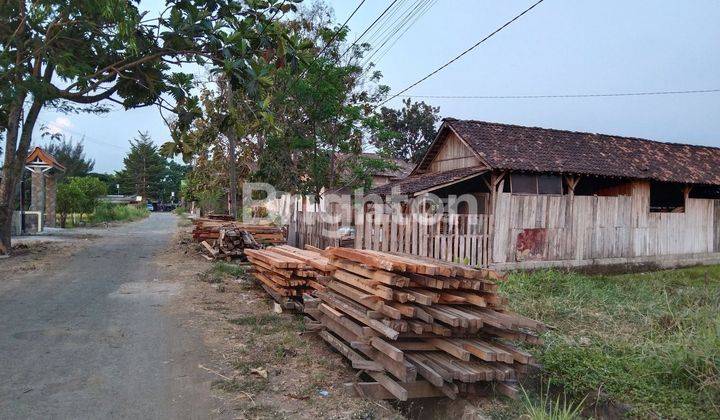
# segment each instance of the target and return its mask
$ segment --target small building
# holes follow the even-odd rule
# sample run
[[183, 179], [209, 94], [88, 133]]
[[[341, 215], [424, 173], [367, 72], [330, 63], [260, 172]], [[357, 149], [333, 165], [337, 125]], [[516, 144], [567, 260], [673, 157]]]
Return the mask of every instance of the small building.
[[[460, 213], [433, 227], [395, 227], [392, 215], [384, 220], [365, 220], [357, 229], [359, 238], [355, 247], [391, 250], [506, 269], [603, 264], [656, 264], [662, 266], [720, 262], [720, 148], [660, 142], [644, 139], [448, 118], [443, 121], [437, 137], [408, 177], [376, 188], [374, 192], [386, 196], [394, 192], [417, 198], [432, 192], [447, 204], [451, 196], [472, 195], [480, 203], [474, 208], [461, 199], [455, 210]], [[376, 226], [368, 230], [368, 221]]]
[[13, 233], [17, 234], [29, 232], [39, 232], [45, 227], [55, 227], [56, 214], [57, 181], [58, 175], [65, 172], [65, 167], [61, 164], [51, 155], [39, 147], [35, 147], [27, 157], [25, 163], [25, 169], [31, 172], [31, 200], [28, 211], [25, 210], [25, 203], [20, 202], [20, 210], [13, 213]]

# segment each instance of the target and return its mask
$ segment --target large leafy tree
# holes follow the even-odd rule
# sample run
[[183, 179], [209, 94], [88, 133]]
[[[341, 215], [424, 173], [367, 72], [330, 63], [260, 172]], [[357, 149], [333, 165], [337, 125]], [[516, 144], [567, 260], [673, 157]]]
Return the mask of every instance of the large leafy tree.
[[160, 197], [162, 187], [162, 183], [166, 174], [166, 160], [159, 153], [157, 148], [147, 133], [139, 133], [138, 137], [130, 141], [131, 148], [127, 156], [123, 159], [124, 167], [116, 176], [119, 180], [121, 191], [127, 194], [131, 194], [143, 197], [143, 199], [156, 199]]
[[191, 87], [191, 76], [173, 71], [173, 65], [189, 62], [210, 63], [233, 75], [233, 82], [237, 90], [255, 91], [262, 76], [262, 65], [281, 55], [284, 62], [293, 50], [277, 42], [283, 38], [276, 30], [267, 30], [269, 19], [280, 8], [286, 9], [294, 1], [216, 0], [166, 0], [166, 9], [159, 18], [148, 18], [134, 0], [9, 0], [0, 2], [0, 129], [5, 140], [3, 169], [0, 184], [0, 253], [9, 251], [11, 218], [17, 184], [21, 175], [39, 113], [49, 107], [65, 111], [103, 112], [110, 101], [127, 108], [158, 105], [169, 112], [176, 113], [181, 126], [193, 119], [197, 102], [186, 93]]
[[[319, 196], [322, 190], [366, 185], [369, 172], [359, 169], [389, 166], [385, 161], [362, 156], [366, 136], [378, 126], [371, 110], [386, 95], [388, 88], [379, 84], [380, 73], [367, 73], [359, 64], [368, 49], [369, 45], [355, 45], [350, 48], [344, 42], [349, 29], [337, 25], [333, 25], [325, 8], [321, 5], [306, 10], [288, 24], [297, 35], [313, 45], [305, 58], [302, 77], [295, 77], [282, 69], [276, 75], [272, 106], [277, 116], [276, 129], [265, 136], [259, 155], [259, 163], [255, 178], [268, 181], [285, 190], [296, 193]], [[338, 156], [353, 155], [355, 159], [344, 159], [341, 167]]]
[[[162, 148], [168, 153], [181, 153], [187, 162], [193, 161], [193, 168], [188, 177], [188, 194], [197, 198], [204, 192], [222, 193], [229, 192], [231, 200], [235, 200], [237, 192], [234, 180], [246, 178], [268, 182], [285, 191], [318, 196], [323, 189], [365, 185], [369, 178], [363, 168], [390, 165], [378, 159], [360, 158], [367, 132], [378, 122], [372, 111], [375, 103], [387, 93], [387, 87], [377, 85], [380, 75], [376, 73], [366, 75], [358, 63], [369, 46], [361, 45], [348, 49], [344, 42], [348, 28], [333, 24], [328, 6], [318, 2], [288, 19], [276, 23], [279, 32], [287, 33], [287, 44], [295, 46], [296, 61], [277, 65], [266, 71], [254, 94], [234, 90], [226, 73], [218, 72], [218, 90], [205, 92], [201, 101], [202, 117], [194, 120], [189, 129], [175, 130], [180, 134]], [[358, 156], [358, 159], [345, 159], [341, 169], [337, 158], [338, 154]]]
[[379, 112], [379, 117], [383, 129], [376, 131], [372, 139], [372, 143], [381, 153], [394, 158], [407, 160], [416, 163], [420, 160], [437, 134], [436, 125], [439, 120], [440, 107], [433, 107], [423, 102], [412, 102], [410, 98], [403, 100], [403, 108], [397, 109], [382, 107]]
[[61, 174], [64, 177], [80, 177], [88, 175], [93, 169], [95, 164], [94, 160], [86, 157], [84, 151], [84, 146], [81, 141], [73, 142], [72, 138], [67, 139], [63, 136], [59, 141], [48, 144], [44, 149], [65, 167], [65, 172]]

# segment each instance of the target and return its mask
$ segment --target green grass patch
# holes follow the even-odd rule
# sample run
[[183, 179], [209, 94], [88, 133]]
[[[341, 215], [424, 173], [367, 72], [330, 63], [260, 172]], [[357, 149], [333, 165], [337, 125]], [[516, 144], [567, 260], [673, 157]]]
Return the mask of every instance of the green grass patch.
[[244, 275], [246, 270], [245, 268], [238, 265], [224, 262], [215, 262], [212, 267], [212, 271], [214, 274], [231, 276], [234, 277], [239, 277]]
[[596, 398], [629, 404], [632, 415], [641, 417], [654, 416], [669, 418], [701, 418], [720, 416], [720, 266], [712, 266], [638, 274], [607, 276], [591, 276], [553, 271], [512, 274], [502, 286], [515, 310], [557, 327], [545, 335], [546, 345], [535, 349], [539, 360], [554, 384], [562, 386], [576, 402], [588, 395], [588, 401]]
[[100, 223], [116, 221], [132, 221], [141, 219], [149, 216], [149, 211], [145, 208], [140, 208], [130, 205], [120, 205], [108, 203], [99, 203], [92, 214], [90, 216], [90, 223]]

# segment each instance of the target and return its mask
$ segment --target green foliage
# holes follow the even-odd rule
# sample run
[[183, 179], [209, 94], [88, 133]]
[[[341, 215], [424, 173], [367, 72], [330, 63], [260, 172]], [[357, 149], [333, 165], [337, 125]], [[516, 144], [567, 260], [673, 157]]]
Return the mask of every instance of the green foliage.
[[158, 149], [152, 141], [148, 134], [140, 132], [138, 137], [130, 141], [131, 148], [127, 155], [123, 160], [124, 168], [115, 175], [119, 181], [122, 193], [140, 196], [144, 199], [156, 199], [161, 195], [162, 185], [166, 172], [166, 159], [159, 154]]
[[381, 108], [378, 117], [378, 122], [380, 129], [375, 131], [371, 142], [381, 153], [391, 157], [418, 163], [437, 134], [435, 126], [439, 119], [440, 107], [433, 107], [422, 102], [413, 102], [409, 98], [403, 101], [404, 107], [398, 110], [385, 107]]
[[92, 223], [100, 223], [116, 221], [132, 221], [141, 219], [146, 217], [149, 215], [149, 211], [145, 208], [141, 208], [130, 205], [123, 205], [108, 203], [99, 203], [96, 207], [90, 218]]
[[561, 403], [559, 394], [553, 402], [550, 393], [550, 383], [547, 384], [547, 391], [544, 395], [541, 388], [539, 399], [536, 400], [530, 397], [524, 388], [522, 389], [523, 395], [523, 404], [525, 411], [525, 417], [531, 420], [570, 420], [579, 419], [584, 400], [576, 404], [569, 402], [564, 395]]
[[54, 157], [57, 161], [65, 167], [65, 172], [61, 173], [61, 177], [80, 177], [88, 175], [94, 167], [94, 160], [86, 158], [82, 141], [74, 143], [72, 138], [67, 139], [63, 136], [58, 143], [50, 143], [43, 149]]
[[99, 197], [107, 194], [107, 189], [104, 183], [94, 177], [71, 177], [66, 179], [58, 185], [56, 210], [60, 217], [60, 221], [61, 227], [66, 227], [67, 215], [72, 213], [89, 214], [93, 212], [98, 203]]
[[503, 286], [515, 310], [557, 327], [546, 335], [546, 346], [538, 352], [538, 358], [549, 376], [575, 398], [587, 397], [626, 403], [631, 407], [631, 414], [641, 417], [696, 418], [720, 415], [720, 322], [720, 266], [714, 266], [615, 276], [590, 276], [552, 271], [513, 274]]
[[73, 177], [68, 179], [68, 181], [71, 185], [75, 185], [82, 193], [82, 200], [79, 201], [75, 210], [80, 213], [89, 214], [94, 210], [98, 203], [98, 199], [102, 196], [107, 195], [107, 188], [105, 184], [97, 178], [93, 177]]
[[[22, 161], [31, 142], [33, 129], [42, 110], [49, 107], [62, 112], [108, 112], [108, 100], [120, 104], [126, 109], [154, 105], [159, 105], [176, 116], [176, 126], [181, 133], [198, 115], [198, 100], [190, 93], [194, 86], [192, 76], [174, 71], [182, 64], [210, 65], [228, 77], [234, 89], [253, 96], [269, 84], [268, 74], [276, 66], [297, 67], [298, 61], [292, 40], [286, 36], [275, 12], [281, 9], [283, 13], [294, 11], [296, 1], [214, 0], [168, 0], [161, 15], [156, 18], [139, 9], [141, 2], [130, 0], [59, 1], [55, 0], [29, 1], [0, 1], [0, 131], [4, 134], [6, 160], [0, 182], [0, 191], [15, 191], [22, 172]], [[13, 208], [15, 195], [8, 192], [0, 197], [0, 208]], [[10, 246], [9, 229], [2, 229], [2, 249]], [[19, 120], [22, 114], [22, 130], [11, 129], [9, 122]], [[7, 227], [12, 218], [2, 217]]]
[[77, 185], [69, 183], [60, 183], [57, 188], [56, 203], [56, 210], [60, 217], [60, 226], [65, 228], [68, 214], [78, 211], [80, 204], [84, 199], [83, 193]]

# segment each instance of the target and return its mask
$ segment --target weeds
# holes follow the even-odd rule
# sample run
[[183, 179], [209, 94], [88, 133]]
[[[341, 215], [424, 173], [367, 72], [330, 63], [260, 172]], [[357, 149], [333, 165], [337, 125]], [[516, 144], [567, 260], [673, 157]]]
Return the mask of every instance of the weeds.
[[119, 205], [108, 203], [99, 203], [90, 217], [91, 223], [101, 223], [115, 221], [132, 221], [141, 219], [147, 217], [149, 214], [148, 210], [144, 208], [138, 208], [131, 205]]
[[561, 405], [559, 394], [554, 402], [550, 397], [550, 382], [548, 381], [546, 394], [543, 394], [541, 389], [539, 400], [537, 401], [532, 400], [524, 388], [521, 388], [523, 393], [523, 404], [525, 411], [525, 417], [534, 420], [570, 420], [579, 419], [584, 399], [577, 404], [568, 403], [566, 396], [563, 396], [563, 400]]
[[642, 417], [694, 418], [720, 415], [720, 322], [720, 266], [615, 276], [591, 276], [553, 271], [513, 274], [502, 287], [509, 294], [511, 305], [525, 315], [542, 320], [557, 328], [546, 335], [546, 346], [537, 350], [537, 355], [546, 372], [574, 398], [595, 394], [600, 403], [607, 400], [630, 405], [631, 415]]
[[212, 267], [212, 268], [205, 272], [198, 274], [199, 280], [213, 284], [222, 283], [227, 278], [231, 278], [243, 276], [245, 273], [245, 269], [237, 265], [223, 262], [215, 262]]

